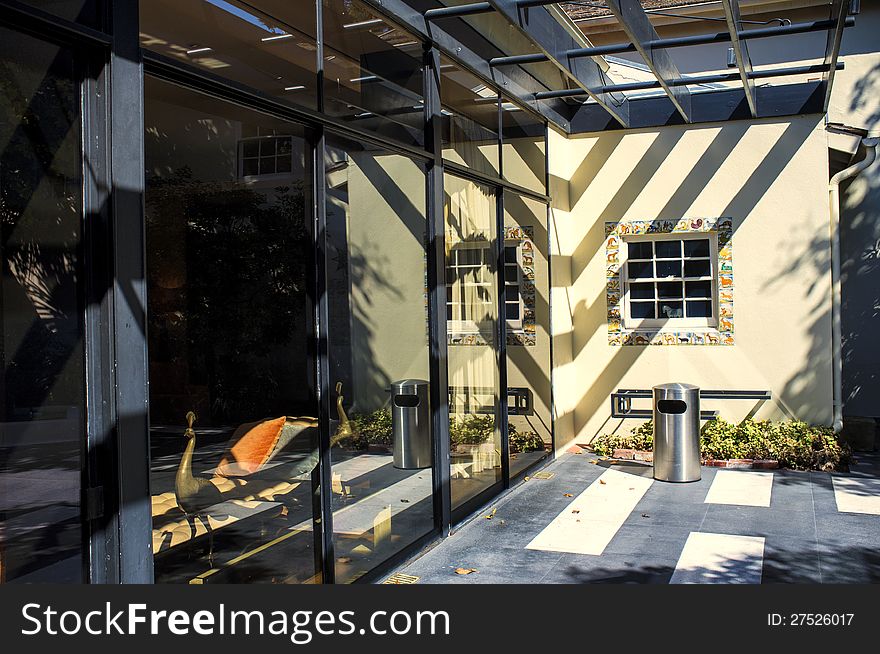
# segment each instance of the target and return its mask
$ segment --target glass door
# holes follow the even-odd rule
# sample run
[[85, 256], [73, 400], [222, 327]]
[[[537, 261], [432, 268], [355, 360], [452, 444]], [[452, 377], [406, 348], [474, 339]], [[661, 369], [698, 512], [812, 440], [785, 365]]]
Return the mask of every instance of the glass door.
[[83, 189], [81, 86], [72, 50], [0, 27], [0, 258], [2, 265], [0, 292], [0, 549], [0, 582], [85, 582], [81, 498], [85, 437], [85, 383], [83, 341], [83, 266], [81, 260]]
[[327, 333], [332, 414], [330, 443], [332, 532], [336, 583], [351, 583], [434, 530], [433, 475], [433, 441], [429, 387], [430, 380], [426, 286], [426, 174], [422, 163], [380, 147], [331, 136], [327, 140], [326, 181]]
[[159, 582], [194, 583], [243, 582], [310, 583], [321, 582], [318, 409], [316, 400], [313, 304], [312, 147], [304, 127], [149, 77], [146, 81], [146, 223], [149, 342], [152, 512], [155, 578]]
[[499, 487], [503, 480], [502, 463], [501, 413], [503, 409], [498, 360], [498, 313], [499, 303], [497, 269], [497, 196], [494, 188], [451, 175], [445, 175], [445, 221], [450, 438], [451, 492], [453, 513], [466, 514], [468, 503]]

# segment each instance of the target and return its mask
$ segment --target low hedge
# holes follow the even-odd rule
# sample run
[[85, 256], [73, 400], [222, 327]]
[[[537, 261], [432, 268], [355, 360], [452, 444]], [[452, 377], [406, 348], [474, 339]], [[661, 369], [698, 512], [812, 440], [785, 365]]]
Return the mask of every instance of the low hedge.
[[[352, 434], [339, 442], [342, 446], [358, 450], [366, 450], [371, 445], [391, 447], [393, 443], [391, 410], [383, 407], [371, 413], [354, 415], [350, 419]], [[460, 418], [453, 416], [450, 420], [450, 438], [452, 446], [478, 445], [492, 440], [494, 436], [494, 415], [469, 414]], [[508, 424], [510, 453], [515, 453], [542, 450], [546, 448], [543, 441], [534, 431], [518, 431], [513, 424]]]
[[[852, 449], [836, 435], [830, 427], [810, 425], [800, 421], [787, 421], [777, 422], [747, 419], [739, 423], [733, 423], [720, 419], [707, 421], [701, 430], [701, 454], [704, 459], [770, 459], [778, 461], [780, 467], [801, 470], [818, 470], [822, 471], [845, 470], [851, 459]], [[601, 455], [610, 456], [615, 449], [653, 450], [653, 425], [650, 420], [633, 428], [628, 435], [614, 434], [600, 436], [591, 443], [592, 450]]]

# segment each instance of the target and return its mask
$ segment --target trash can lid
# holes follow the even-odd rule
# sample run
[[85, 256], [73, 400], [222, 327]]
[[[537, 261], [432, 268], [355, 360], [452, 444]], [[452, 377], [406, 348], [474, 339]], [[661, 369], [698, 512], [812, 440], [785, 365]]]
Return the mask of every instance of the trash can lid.
[[675, 382], [673, 383], [667, 383], [653, 386], [653, 389], [668, 390], [677, 390], [686, 391], [699, 390], [699, 386], [697, 386], [692, 384]]
[[418, 379], [405, 379], [403, 380], [399, 380], [392, 383], [392, 386], [397, 388], [406, 387], [418, 386], [425, 385], [429, 385], [429, 381]]

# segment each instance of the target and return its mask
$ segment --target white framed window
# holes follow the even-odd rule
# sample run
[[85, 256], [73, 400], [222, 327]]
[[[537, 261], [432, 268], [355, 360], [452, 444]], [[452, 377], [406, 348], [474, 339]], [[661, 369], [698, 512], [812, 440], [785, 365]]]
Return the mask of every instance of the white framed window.
[[[491, 263], [495, 253], [490, 244], [485, 242], [456, 244], [452, 249], [447, 260], [446, 273], [447, 299], [447, 324], [449, 333], [478, 333], [491, 328], [491, 318], [497, 314], [494, 276]], [[504, 244], [504, 296], [505, 316], [508, 328], [514, 330], [522, 330], [524, 309], [522, 294], [522, 249], [519, 242], [511, 241]]]
[[621, 244], [621, 277], [623, 297], [623, 327], [627, 329], [646, 329], [712, 328], [717, 326], [717, 265], [718, 255], [717, 234], [710, 232], [694, 233], [656, 234], [625, 236]]
[[238, 176], [243, 179], [253, 179], [278, 176], [287, 177], [292, 173], [294, 152], [292, 135], [278, 134], [272, 129], [259, 128], [257, 135], [240, 138], [238, 145]]

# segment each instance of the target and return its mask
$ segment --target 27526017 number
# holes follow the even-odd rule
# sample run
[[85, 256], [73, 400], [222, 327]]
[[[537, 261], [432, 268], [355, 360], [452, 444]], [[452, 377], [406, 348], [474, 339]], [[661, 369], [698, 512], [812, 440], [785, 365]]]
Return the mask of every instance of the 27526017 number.
[[776, 613], [770, 613], [768, 616], [768, 626], [810, 627], [837, 626], [851, 626], [855, 613], [792, 613], [787, 615]]

